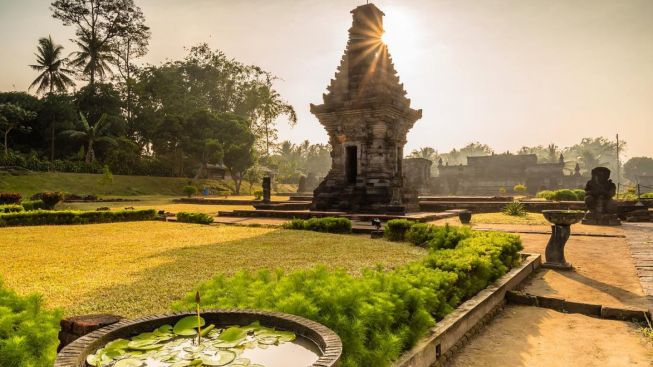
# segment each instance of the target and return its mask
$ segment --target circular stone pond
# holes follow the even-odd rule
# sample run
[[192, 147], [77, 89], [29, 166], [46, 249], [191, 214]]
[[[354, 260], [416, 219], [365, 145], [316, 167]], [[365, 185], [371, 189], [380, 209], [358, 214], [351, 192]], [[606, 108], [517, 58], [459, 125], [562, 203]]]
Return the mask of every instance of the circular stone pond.
[[[321, 324], [296, 316], [282, 313], [240, 310], [210, 310], [202, 312], [200, 321], [195, 313], [178, 313], [123, 321], [101, 329], [82, 337], [65, 347], [58, 355], [54, 367], [174, 367], [201, 366], [250, 367], [284, 367], [337, 366], [342, 350], [340, 338], [332, 331]], [[202, 326], [198, 335], [198, 324]]]

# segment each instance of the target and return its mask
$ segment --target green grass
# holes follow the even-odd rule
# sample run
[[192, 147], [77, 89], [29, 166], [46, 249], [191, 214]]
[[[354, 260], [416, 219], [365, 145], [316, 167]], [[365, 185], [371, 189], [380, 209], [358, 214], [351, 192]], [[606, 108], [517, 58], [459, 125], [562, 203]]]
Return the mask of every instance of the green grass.
[[[10, 191], [19, 192], [25, 196], [29, 196], [35, 193], [46, 191], [60, 191], [82, 195], [87, 194], [92, 194], [104, 196], [164, 195], [172, 195], [183, 196], [182, 188], [188, 184], [189, 179], [185, 178], [141, 176], [126, 176], [114, 175], [113, 183], [104, 185], [99, 184], [99, 180], [103, 178], [101, 174], [52, 173], [33, 173], [19, 176], [5, 175], [0, 176], [0, 191]], [[200, 186], [204, 183], [223, 186], [232, 186], [231, 182], [218, 180], [200, 180]]]
[[174, 203], [172, 200], [181, 196], [137, 196], [132, 198], [140, 201], [106, 202], [91, 202], [69, 203], [61, 203], [57, 205], [56, 209], [81, 210], [95, 210], [100, 207], [108, 207], [114, 210], [123, 209], [127, 207], [132, 207], [135, 209], [149, 209], [164, 210], [171, 213], [186, 212], [194, 212], [210, 214], [215, 214], [219, 211], [244, 210], [253, 210], [254, 206], [244, 205], [210, 205], [196, 204]]
[[255, 270], [263, 268], [304, 269], [323, 264], [330, 268], [342, 267], [351, 274], [359, 274], [361, 270], [380, 264], [390, 267], [395, 267], [420, 258], [426, 254], [425, 250], [406, 244], [400, 244], [360, 237], [263, 228], [216, 226], [158, 222], [138, 222], [132, 223], [4, 228], [0, 230], [0, 272], [6, 286], [22, 294], [39, 293], [43, 295], [46, 306], [50, 308], [60, 308], [68, 315], [109, 312], [128, 317], [168, 312], [171, 304], [200, 282], [208, 280], [217, 273], [232, 274], [240, 270]]

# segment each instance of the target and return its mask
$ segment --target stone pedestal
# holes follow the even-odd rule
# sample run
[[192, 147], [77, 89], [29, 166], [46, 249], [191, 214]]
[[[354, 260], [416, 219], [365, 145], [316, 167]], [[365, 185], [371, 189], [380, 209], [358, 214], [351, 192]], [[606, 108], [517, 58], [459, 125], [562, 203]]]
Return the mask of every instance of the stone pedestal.
[[263, 203], [269, 203], [271, 200], [271, 177], [263, 177], [262, 184], [263, 197], [262, 200]]
[[545, 250], [545, 261], [541, 266], [548, 268], [552, 268], [566, 270], [572, 269], [572, 265], [566, 261], [564, 253], [565, 245], [570, 235], [570, 225], [556, 225], [551, 226], [552, 230], [552, 234]]
[[617, 226], [622, 224], [620, 220], [616, 214], [608, 213], [597, 213], [589, 211], [582, 220], [582, 224], [589, 225]]

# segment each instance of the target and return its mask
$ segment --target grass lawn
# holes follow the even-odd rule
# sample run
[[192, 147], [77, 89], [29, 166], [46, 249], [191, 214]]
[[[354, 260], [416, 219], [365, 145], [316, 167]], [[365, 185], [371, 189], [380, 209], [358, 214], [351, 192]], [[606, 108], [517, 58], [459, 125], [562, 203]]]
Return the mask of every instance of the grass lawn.
[[501, 213], [480, 213], [472, 215], [471, 224], [515, 224], [536, 225], [549, 224], [541, 213], [528, 213], [524, 216], [512, 216]]
[[[181, 196], [140, 196], [134, 198], [140, 201], [108, 202], [92, 202], [70, 203], [60, 203], [56, 209], [95, 210], [100, 207], [108, 207], [112, 209], [123, 209], [126, 207], [133, 207], [136, 209], [149, 209], [164, 210], [169, 212], [176, 213], [183, 211], [188, 212], [197, 212], [215, 214], [219, 211], [237, 210], [244, 209], [249, 209], [253, 210], [254, 206], [244, 205], [213, 205], [193, 204], [175, 203], [171, 201]], [[232, 198], [250, 198], [243, 196], [231, 197]]]
[[[113, 184], [99, 185], [102, 174], [65, 173], [35, 172], [30, 174], [16, 176], [4, 174], [0, 174], [0, 191], [20, 192], [24, 197], [28, 197], [35, 193], [46, 191], [59, 191], [81, 195], [92, 194], [107, 197], [114, 197], [148, 195], [172, 195], [183, 196], [182, 188], [188, 184], [189, 178], [114, 175]], [[194, 180], [200, 187], [206, 185], [227, 189], [234, 187], [233, 180]], [[280, 192], [296, 192], [296, 185], [278, 184], [275, 191]], [[249, 192], [249, 185], [244, 183], [240, 192]], [[260, 190], [260, 185], [254, 185], [253, 190]]]
[[392, 267], [417, 259], [426, 254], [425, 250], [413, 246], [359, 237], [274, 229], [224, 226], [205, 226], [189, 224], [157, 222], [136, 222], [108, 224], [64, 226], [16, 227], [0, 229], [0, 276], [7, 286], [23, 294], [35, 292], [43, 295], [47, 307], [62, 308], [67, 315], [107, 312], [129, 317], [169, 311], [170, 304], [202, 281], [219, 272], [234, 273], [241, 269], [279, 268], [288, 269], [305, 268], [324, 263], [329, 268], [341, 267], [355, 274], [366, 268], [380, 264]]
[[[501, 213], [479, 213], [474, 215], [473, 213], [471, 223], [472, 225], [493, 224], [509, 224], [532, 225], [548, 225], [549, 223], [541, 213], [527, 213], [527, 215], [522, 217], [516, 216], [511, 216]], [[454, 225], [462, 225], [457, 217], [453, 217], [430, 222], [430, 224], [439, 225], [443, 225], [447, 224]]]

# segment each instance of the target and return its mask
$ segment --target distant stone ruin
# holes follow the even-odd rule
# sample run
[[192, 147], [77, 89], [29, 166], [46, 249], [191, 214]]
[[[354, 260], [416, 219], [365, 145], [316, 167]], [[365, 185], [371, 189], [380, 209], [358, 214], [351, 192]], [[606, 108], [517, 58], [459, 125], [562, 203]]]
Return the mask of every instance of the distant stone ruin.
[[392, 212], [403, 212], [417, 210], [417, 193], [404, 187], [402, 161], [407, 132], [422, 115], [422, 111], [413, 109], [397, 74], [386, 46], [382, 41], [384, 13], [371, 3], [353, 9], [353, 24], [349, 31], [349, 41], [340, 65], [323, 98], [324, 104], [311, 106], [311, 112], [316, 116], [327, 131], [332, 149], [332, 165], [330, 171], [314, 192], [312, 210], [367, 212], [375, 213]]

